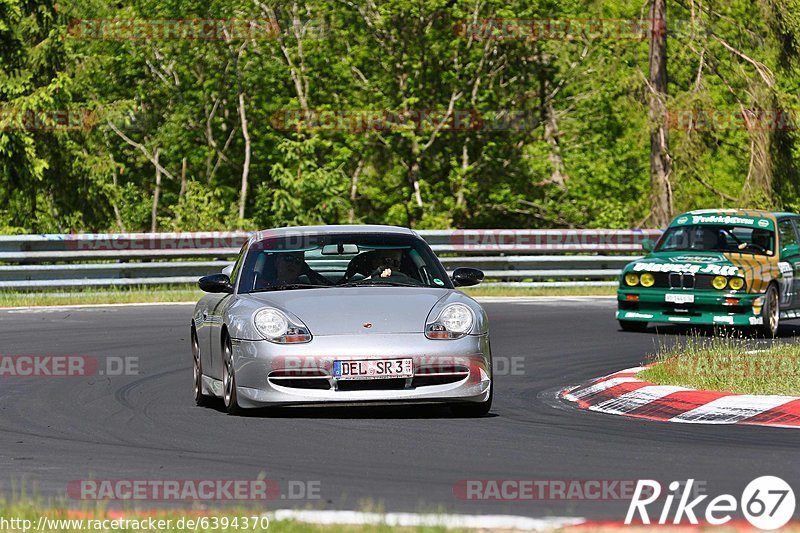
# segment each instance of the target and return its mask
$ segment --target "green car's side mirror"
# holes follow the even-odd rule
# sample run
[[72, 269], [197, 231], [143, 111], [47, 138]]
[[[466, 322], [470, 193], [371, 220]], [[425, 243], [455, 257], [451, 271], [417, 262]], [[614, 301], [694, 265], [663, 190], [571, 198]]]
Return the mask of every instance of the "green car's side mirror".
[[641, 244], [644, 251], [648, 252], [652, 252], [655, 247], [655, 243], [656, 242], [651, 239], [644, 239]]

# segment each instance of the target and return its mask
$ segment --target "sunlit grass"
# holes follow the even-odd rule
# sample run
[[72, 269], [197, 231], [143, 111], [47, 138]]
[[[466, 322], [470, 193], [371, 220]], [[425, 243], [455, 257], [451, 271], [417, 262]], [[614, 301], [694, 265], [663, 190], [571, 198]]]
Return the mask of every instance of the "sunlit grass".
[[669, 346], [659, 346], [652, 358], [656, 365], [638, 374], [640, 379], [663, 385], [672, 385], [692, 388], [750, 394], [800, 395], [800, 344], [789, 341], [775, 341], [769, 345], [757, 340], [733, 336], [726, 336], [707, 338], [692, 336], [683, 345]]
[[195, 287], [188, 286], [178, 287], [161, 286], [145, 287], [140, 287], [69, 289], [57, 292], [51, 290], [23, 292], [11, 291], [0, 291], [0, 307], [16, 307], [39, 306], [109, 304], [181, 302], [198, 300], [204, 293]]
[[479, 286], [464, 288], [459, 289], [471, 296], [517, 297], [548, 296], [611, 296], [616, 295], [617, 286], [581, 286], [559, 287], [518, 287], [504, 286], [498, 287], [477, 285]]

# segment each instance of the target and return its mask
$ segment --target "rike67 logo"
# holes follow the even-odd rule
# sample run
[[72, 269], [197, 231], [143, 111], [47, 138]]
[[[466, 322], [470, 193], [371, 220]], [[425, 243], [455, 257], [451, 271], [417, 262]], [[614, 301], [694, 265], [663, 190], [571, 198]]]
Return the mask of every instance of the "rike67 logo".
[[708, 495], [696, 495], [693, 490], [695, 480], [689, 479], [685, 482], [674, 481], [670, 483], [660, 511], [661, 502], [655, 503], [662, 495], [662, 486], [657, 480], [639, 480], [625, 519], [625, 524], [631, 524], [637, 515], [643, 524], [651, 524], [651, 512], [656, 510], [657, 516], [656, 521], [660, 526], [669, 523], [699, 525], [698, 516], [702, 516], [709, 525], [722, 525], [732, 521], [734, 513], [741, 512], [750, 524], [757, 528], [765, 530], [773, 530], [783, 527], [793, 516], [796, 504], [795, 495], [790, 485], [780, 478], [773, 476], [762, 476], [752, 481], [746, 486], [739, 499], [729, 494], [722, 494], [707, 501]]

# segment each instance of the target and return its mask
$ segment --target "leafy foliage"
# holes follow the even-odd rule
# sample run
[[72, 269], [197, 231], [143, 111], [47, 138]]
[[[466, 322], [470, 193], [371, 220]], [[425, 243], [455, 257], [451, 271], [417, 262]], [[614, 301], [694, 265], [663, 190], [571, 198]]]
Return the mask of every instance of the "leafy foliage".
[[[0, 230], [6, 232], [123, 231], [194, 230], [270, 227], [292, 224], [385, 223], [426, 227], [630, 227], [651, 225], [646, 26], [619, 23], [602, 35], [552, 30], [549, 38], [524, 38], [524, 32], [502, 34], [510, 28], [532, 29], [532, 20], [574, 21], [578, 20], [639, 21], [647, 15], [641, 2], [518, 0], [388, 0], [383, 2], [239, 0], [169, 1], [43, 0], [0, 0]], [[730, 206], [800, 209], [798, 162], [800, 1], [796, 0], [739, 0], [708, 4], [668, 0], [669, 138], [675, 210]], [[749, 126], [743, 117], [753, 111], [773, 114]]]

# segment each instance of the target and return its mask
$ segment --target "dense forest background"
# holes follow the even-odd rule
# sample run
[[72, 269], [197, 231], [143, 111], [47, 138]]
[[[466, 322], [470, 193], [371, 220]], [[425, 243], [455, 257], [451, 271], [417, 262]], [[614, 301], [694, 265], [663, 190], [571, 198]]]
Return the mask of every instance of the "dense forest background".
[[[800, 209], [798, 125], [800, 121], [800, 0], [666, 0], [666, 93], [659, 93], [651, 82], [651, 34], [664, 26], [648, 20], [655, 0], [477, 0], [325, 0], [278, 2], [271, 0], [44, 0], [0, 0], [0, 233], [213, 230], [321, 223], [388, 223], [422, 228], [653, 227], [665, 222], [652, 214], [656, 195], [651, 184], [651, 135], [660, 126], [668, 135], [668, 209], [673, 213], [693, 208], [730, 206]], [[654, 101], [666, 111], [654, 114]]]

